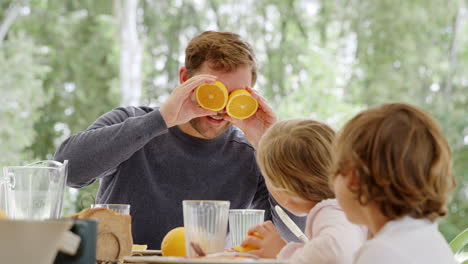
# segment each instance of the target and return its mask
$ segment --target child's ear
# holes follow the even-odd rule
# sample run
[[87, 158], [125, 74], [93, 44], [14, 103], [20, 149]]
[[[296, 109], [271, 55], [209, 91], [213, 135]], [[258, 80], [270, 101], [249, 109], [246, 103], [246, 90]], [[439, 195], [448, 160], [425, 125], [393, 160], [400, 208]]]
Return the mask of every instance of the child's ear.
[[[361, 187], [361, 181], [359, 175], [359, 173], [354, 169], [350, 171], [350, 172], [346, 177], [346, 183], [347, 187], [351, 192], [355, 192], [359, 190]], [[362, 205], [364, 205], [368, 203], [368, 200], [366, 196], [361, 192], [357, 195], [360, 195], [357, 198]]]
[[360, 180], [358, 176], [357, 171], [354, 169], [350, 171], [346, 177], [346, 183], [347, 187], [351, 190], [356, 190], [359, 188], [360, 184]]

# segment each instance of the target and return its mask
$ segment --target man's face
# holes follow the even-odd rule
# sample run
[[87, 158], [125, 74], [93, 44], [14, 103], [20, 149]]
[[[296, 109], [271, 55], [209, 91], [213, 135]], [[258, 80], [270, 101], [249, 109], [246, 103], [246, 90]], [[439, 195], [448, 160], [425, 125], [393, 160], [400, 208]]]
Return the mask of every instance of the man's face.
[[[184, 132], [196, 137], [207, 139], [213, 139], [220, 135], [230, 127], [231, 123], [223, 119], [227, 115], [224, 109], [212, 115], [208, 116], [195, 118], [188, 122], [191, 127], [189, 127], [185, 124], [180, 126]], [[237, 69], [235, 71], [229, 72], [216, 71], [208, 67], [207, 63], [204, 63], [200, 69], [196, 74], [209, 74], [217, 76], [219, 81], [220, 81], [225, 85], [228, 90], [228, 93], [238, 89], [242, 89], [247, 87], [251, 87], [252, 75], [250, 66], [244, 66]]]

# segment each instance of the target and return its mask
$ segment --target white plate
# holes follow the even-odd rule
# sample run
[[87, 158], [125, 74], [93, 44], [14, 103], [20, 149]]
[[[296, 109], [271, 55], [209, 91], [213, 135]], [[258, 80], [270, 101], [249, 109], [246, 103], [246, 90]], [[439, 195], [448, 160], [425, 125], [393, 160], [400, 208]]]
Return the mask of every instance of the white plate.
[[133, 250], [132, 253], [134, 255], [139, 255], [143, 256], [150, 255], [161, 255], [161, 250]]
[[197, 263], [216, 264], [244, 264], [248, 263], [261, 264], [285, 264], [288, 262], [274, 259], [250, 259], [246, 258], [230, 259], [220, 259], [198, 258], [193, 258], [173, 257], [151, 256], [134, 256], [130, 257], [124, 257], [124, 263], [150, 263], [173, 264], [193, 264]]

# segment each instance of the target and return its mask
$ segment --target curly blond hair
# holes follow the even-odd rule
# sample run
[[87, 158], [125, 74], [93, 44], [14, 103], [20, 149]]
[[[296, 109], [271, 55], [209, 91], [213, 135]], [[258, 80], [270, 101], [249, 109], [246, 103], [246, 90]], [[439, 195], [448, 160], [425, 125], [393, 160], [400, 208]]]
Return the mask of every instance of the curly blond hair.
[[278, 122], [270, 128], [260, 140], [257, 152], [257, 160], [260, 168], [264, 176], [267, 177], [274, 186], [285, 189], [300, 198], [310, 201], [318, 202], [325, 199], [334, 197], [334, 193], [330, 188], [328, 184], [328, 173], [332, 163], [331, 150], [332, 152], [332, 142], [335, 136], [334, 130], [325, 124], [320, 122], [309, 119], [291, 119]]
[[205, 31], [191, 40], [188, 45], [185, 52], [185, 65], [188, 77], [192, 77], [203, 64], [205, 62], [209, 62], [209, 67], [215, 70], [230, 72], [235, 70], [243, 66], [251, 66], [252, 82], [253, 87], [257, 78], [257, 72], [256, 61], [252, 47], [246, 42], [242, 40], [238, 34], [227, 32]]
[[426, 218], [433, 220], [447, 213], [446, 203], [450, 192], [454, 189], [456, 182], [451, 170], [452, 164], [452, 158], [449, 145], [441, 130], [434, 119], [417, 107], [401, 103], [390, 103], [363, 111], [348, 122], [339, 133], [334, 146], [334, 160], [331, 173], [331, 181], [339, 174], [345, 175], [351, 171], [355, 171], [360, 186], [354, 192], [362, 206], [373, 201], [385, 216], [394, 219], [407, 215], [417, 218]]

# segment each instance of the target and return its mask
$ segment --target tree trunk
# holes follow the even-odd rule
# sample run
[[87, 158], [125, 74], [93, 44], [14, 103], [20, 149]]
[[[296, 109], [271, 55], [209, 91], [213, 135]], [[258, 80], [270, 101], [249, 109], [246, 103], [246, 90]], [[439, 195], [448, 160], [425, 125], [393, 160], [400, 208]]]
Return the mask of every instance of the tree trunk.
[[10, 27], [13, 23], [16, 18], [20, 15], [20, 12], [22, 7], [27, 5], [29, 1], [30, 0], [13, 0], [10, 4], [8, 8], [5, 13], [4, 19], [0, 23], [0, 46], [1, 46], [7, 34]]
[[462, 1], [459, 1], [459, 5], [458, 10], [454, 18], [452, 27], [453, 29], [449, 52], [448, 57], [449, 66], [445, 90], [446, 96], [446, 100], [451, 100], [453, 81], [453, 76], [455, 75], [457, 60], [457, 56], [458, 42], [460, 26], [462, 22]]
[[115, 4], [117, 16], [120, 23], [120, 73], [121, 95], [121, 105], [136, 105], [140, 102], [142, 87], [141, 88], [142, 79], [141, 75], [142, 67], [142, 48], [138, 38], [137, 25], [137, 20], [138, 0], [116, 0]]

